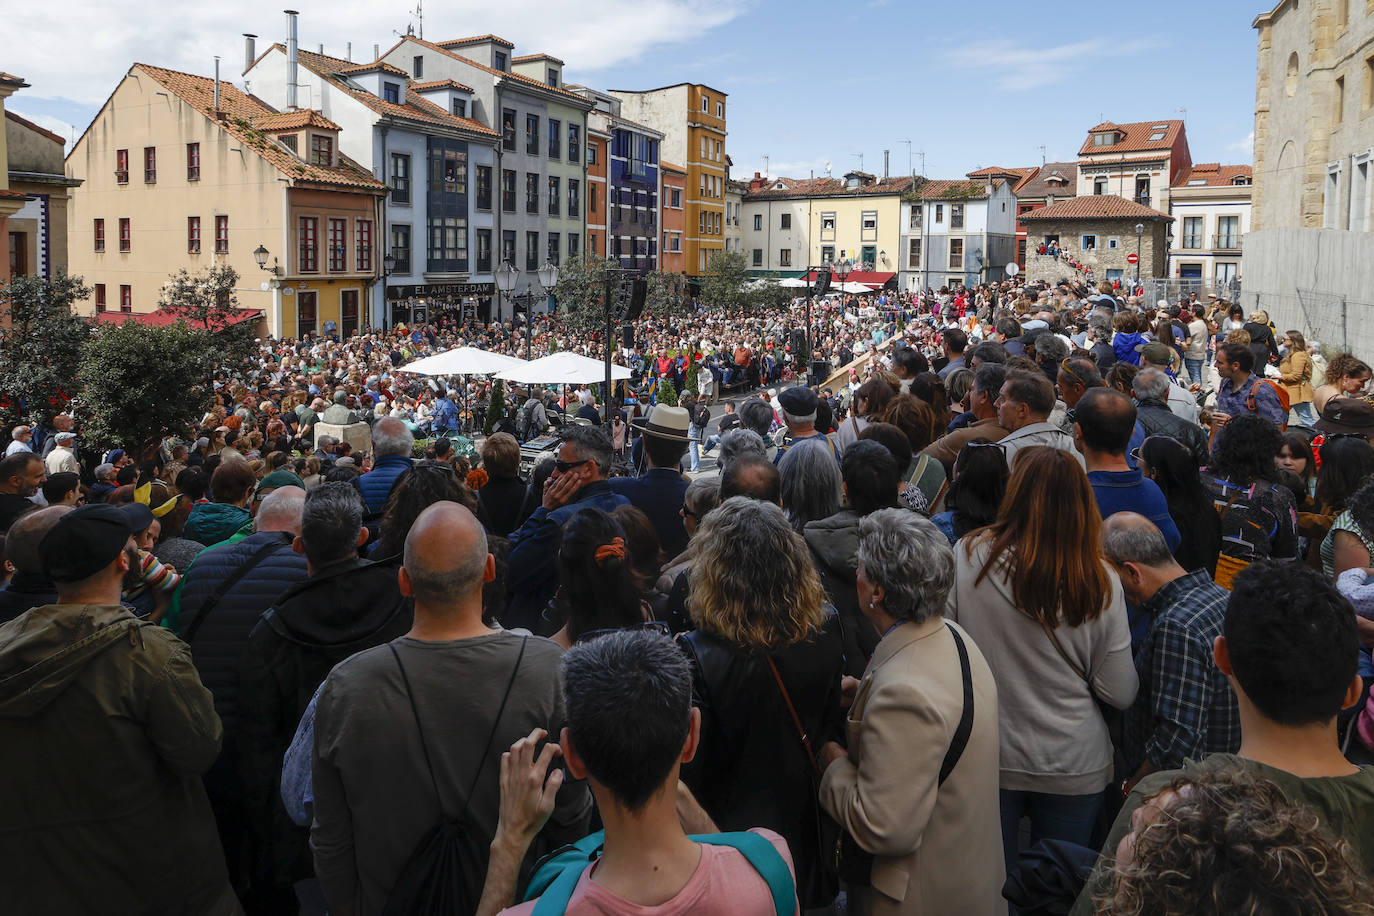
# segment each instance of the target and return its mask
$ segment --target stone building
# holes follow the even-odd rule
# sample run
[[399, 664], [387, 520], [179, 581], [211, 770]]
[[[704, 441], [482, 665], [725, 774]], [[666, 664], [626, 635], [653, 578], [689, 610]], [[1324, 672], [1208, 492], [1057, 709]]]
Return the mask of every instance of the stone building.
[[1249, 308], [1262, 307], [1281, 325], [1299, 328], [1331, 348], [1374, 349], [1374, 324], [1364, 319], [1374, 304], [1374, 214], [1370, 183], [1374, 156], [1374, 8], [1357, 0], [1282, 0], [1251, 23], [1258, 33], [1252, 230], [1244, 239], [1246, 270], [1241, 301]]
[[[1167, 269], [1168, 233], [1173, 217], [1117, 196], [1104, 194], [1077, 197], [1021, 215], [1021, 221], [1027, 225], [1028, 243], [1026, 275], [1030, 281], [1044, 280], [1053, 283], [1066, 279], [1081, 282], [1121, 281], [1124, 286], [1134, 279], [1162, 277]], [[1064, 255], [1058, 258], [1040, 254], [1040, 246], [1055, 243]], [[1133, 265], [1128, 260], [1128, 256], [1139, 253], [1139, 264]]]

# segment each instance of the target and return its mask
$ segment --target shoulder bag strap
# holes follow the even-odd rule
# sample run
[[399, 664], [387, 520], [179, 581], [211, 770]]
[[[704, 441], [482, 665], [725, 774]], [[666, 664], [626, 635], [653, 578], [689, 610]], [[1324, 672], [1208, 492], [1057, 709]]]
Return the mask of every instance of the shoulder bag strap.
[[713, 834], [691, 835], [689, 839], [702, 844], [731, 847], [739, 851], [760, 876], [768, 884], [777, 916], [788, 916], [797, 911], [797, 893], [790, 869], [772, 842], [762, 835], [751, 832], [729, 832]]
[[799, 736], [815, 776], [819, 778], [821, 774], [811, 743], [788, 692], [781, 677], [778, 669], [771, 657], [765, 656], [765, 660], [774, 677], [780, 693], [784, 701], [795, 728]]
[[949, 748], [942, 763], [938, 779], [938, 785], [942, 785], [958, 763], [966, 747], [971, 734], [974, 716], [974, 695], [970, 662], [965, 642], [956, 628], [945, 622], [954, 640], [960, 661], [963, 695], [963, 707], [960, 720], [957, 726]]
[[388, 642], [387, 646], [393, 656], [401, 675], [409, 705], [411, 709], [432, 787], [441, 816], [448, 816], [443, 812], [442, 798], [434, 774], [418, 710], [415, 704], [414, 697], [406, 671], [394, 644]]
[[273, 549], [279, 546], [281, 542], [275, 540], [263, 545], [250, 556], [247, 561], [234, 571], [219, 585], [202, 606], [199, 613], [191, 622], [181, 638], [188, 645], [192, 642], [204, 621], [227, 593], [232, 588], [248, 573], [258, 566]]
[[1089, 674], [1068, 656], [1053, 629], [1041, 619], [1041, 626], [1059, 655], [1074, 672], [1087, 686], [1092, 697], [1096, 702], [1097, 696]]
[[499, 707], [483, 749], [478, 768], [473, 777], [465, 798], [464, 807], [471, 798], [483, 771], [503, 715], [527, 645], [528, 636], [522, 636], [520, 648], [509, 678]]

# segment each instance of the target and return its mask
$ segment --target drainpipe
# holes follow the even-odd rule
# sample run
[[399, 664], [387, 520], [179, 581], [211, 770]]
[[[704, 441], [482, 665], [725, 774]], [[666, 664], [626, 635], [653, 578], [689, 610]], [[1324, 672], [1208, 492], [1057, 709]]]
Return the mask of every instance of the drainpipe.
[[288, 21], [287, 57], [287, 109], [297, 109], [298, 55], [297, 21], [298, 12], [294, 10], [285, 10]]

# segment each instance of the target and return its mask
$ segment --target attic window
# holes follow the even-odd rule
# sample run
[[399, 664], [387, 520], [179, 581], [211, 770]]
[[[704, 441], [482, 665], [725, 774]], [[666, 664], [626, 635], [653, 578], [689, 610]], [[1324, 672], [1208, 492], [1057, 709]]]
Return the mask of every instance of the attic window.
[[1204, 179], [1191, 179], [1186, 183], [1190, 186], [1202, 186], [1207, 184], [1207, 179], [1203, 178]]
[[1059, 186], [1066, 184], [1066, 179], [1056, 174], [1047, 178], [1047, 184]]
[[1251, 184], [1251, 179], [1241, 175], [1233, 180], [1233, 185], [1238, 186], [1243, 186]]
[[298, 140], [296, 134], [284, 134], [277, 138], [279, 143], [286, 148], [293, 154], [298, 154]]
[[1162, 131], [1158, 131], [1151, 134], [1149, 138], [1149, 142], [1156, 142], [1162, 140], [1166, 136], [1166, 132]]
[[335, 72], [331, 74], [331, 78], [335, 79], [341, 82], [349, 88], [354, 90], [366, 92], [368, 91], [361, 83], [344, 74]]
[[1093, 137], [1093, 146], [1108, 146], [1115, 145], [1116, 141], [1116, 134], [1113, 132], [1096, 133]]
[[778, 181], [775, 185], [775, 189], [780, 190], [784, 190], [785, 188], [784, 182]]
[[1156, 124], [1158, 125], [1153, 125], [1151, 129], [1157, 131], [1168, 131], [1168, 124]]

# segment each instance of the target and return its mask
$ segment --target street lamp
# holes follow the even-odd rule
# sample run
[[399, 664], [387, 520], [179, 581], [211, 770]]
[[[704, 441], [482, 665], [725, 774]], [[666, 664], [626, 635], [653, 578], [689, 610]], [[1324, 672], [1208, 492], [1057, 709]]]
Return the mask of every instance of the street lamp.
[[539, 292], [535, 293], [528, 283], [524, 293], [512, 297], [514, 301], [524, 307], [526, 322], [526, 360], [531, 359], [532, 343], [532, 330], [533, 304], [540, 299], [545, 299], [557, 284], [559, 273], [559, 268], [549, 260], [536, 271]]
[[1141, 247], [1142, 238], [1145, 231], [1145, 227], [1143, 223], [1137, 223], [1134, 228], [1137, 238], [1137, 249], [1136, 254], [1137, 258], [1136, 269], [1136, 283], [1137, 289], [1140, 285], [1140, 269]]
[[[499, 293], [509, 294], [514, 290], [518, 277], [518, 272], [508, 260], [503, 260], [494, 272], [494, 282]], [[497, 299], [497, 322], [501, 321], [501, 314], [500, 295]]]
[[281, 272], [278, 260], [274, 257], [272, 267], [267, 267], [267, 260], [271, 253], [261, 244], [252, 252], [255, 260], [260, 269], [271, 272], [275, 276], [280, 276]]

